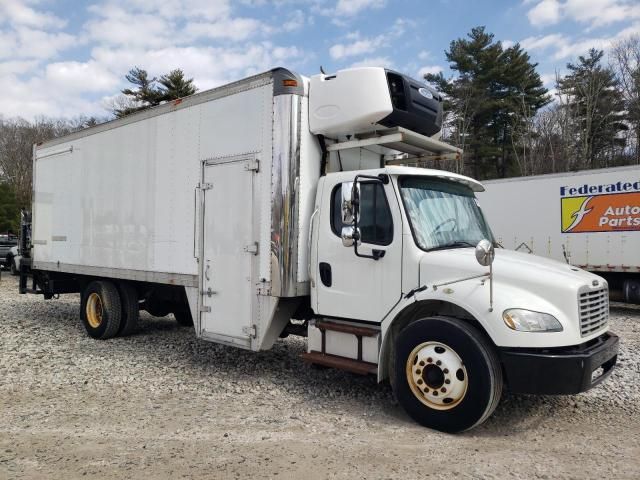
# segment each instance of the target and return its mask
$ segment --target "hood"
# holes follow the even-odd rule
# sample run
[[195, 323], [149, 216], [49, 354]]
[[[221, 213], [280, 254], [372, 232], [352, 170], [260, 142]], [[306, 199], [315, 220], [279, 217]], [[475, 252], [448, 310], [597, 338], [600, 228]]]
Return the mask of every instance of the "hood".
[[[534, 255], [496, 248], [493, 266], [493, 311], [490, 307], [489, 282], [484, 279], [459, 280], [489, 272], [489, 268], [479, 265], [475, 257], [475, 248], [465, 248], [424, 252], [420, 259], [419, 284], [429, 287], [417, 295], [417, 300], [438, 300], [452, 303], [466, 310], [483, 325], [498, 346], [549, 346], [575, 345], [601, 334], [602, 329], [587, 337], [581, 337], [578, 307], [580, 292], [607, 289], [606, 281], [598, 276], [564, 263]], [[563, 332], [548, 333], [515, 332], [505, 326], [502, 319], [502, 313], [509, 308], [519, 308], [551, 314], [558, 319], [563, 326]], [[440, 284], [454, 282], [447, 285]]]
[[[595, 286], [592, 282], [597, 281], [599, 286], [606, 284], [602, 278], [571, 265], [531, 254], [517, 252], [500, 248], [495, 250], [495, 257], [493, 265], [494, 282], [512, 284], [535, 291], [537, 287], [542, 286], [546, 291], [550, 288], [570, 289], [574, 291], [583, 286]], [[466, 248], [425, 252], [420, 261], [420, 284], [426, 284], [441, 283], [460, 278], [488, 272], [488, 267], [481, 266], [476, 261], [474, 248]]]

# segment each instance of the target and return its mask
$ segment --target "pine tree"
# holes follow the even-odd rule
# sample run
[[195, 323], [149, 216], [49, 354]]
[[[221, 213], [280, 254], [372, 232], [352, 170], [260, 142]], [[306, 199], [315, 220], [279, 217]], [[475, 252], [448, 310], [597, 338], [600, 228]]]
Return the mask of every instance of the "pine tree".
[[601, 61], [604, 54], [602, 50], [590, 49], [587, 56], [578, 56], [578, 63], [567, 63], [569, 72], [565, 77], [558, 80], [557, 84], [564, 108], [569, 110], [575, 134], [575, 161], [573, 168], [607, 166], [607, 159], [613, 158], [615, 149], [624, 146], [624, 139], [618, 135], [629, 128], [625, 123], [625, 105], [618, 81], [611, 68], [602, 66]]
[[195, 94], [198, 90], [193, 83], [193, 78], [185, 79], [184, 72], [180, 69], [175, 69], [168, 74], [161, 76], [158, 82], [161, 85], [160, 90], [160, 95], [161, 101], [169, 101]]
[[183, 71], [179, 69], [175, 69], [159, 78], [154, 77], [150, 78], [147, 71], [138, 67], [133, 67], [125, 77], [128, 81], [136, 87], [135, 89], [127, 88], [123, 89], [122, 93], [128, 101], [116, 105], [113, 110], [114, 114], [119, 118], [132, 113], [169, 101], [184, 97], [196, 93], [197, 89], [193, 83], [193, 78], [185, 79]]
[[442, 74], [425, 76], [426, 80], [435, 84], [446, 96], [445, 108], [450, 112], [452, 132], [457, 144], [465, 149], [473, 164], [473, 175], [478, 177], [493, 176], [490, 172], [494, 167], [497, 176], [505, 176], [515, 158], [514, 130], [520, 130], [521, 123], [533, 117], [540, 108], [549, 103], [550, 99], [535, 69], [537, 64], [531, 63], [529, 55], [517, 44], [504, 50], [500, 41], [494, 41], [494, 35], [485, 31], [485, 27], [474, 27], [466, 38], [454, 40], [445, 54], [451, 69], [458, 73], [454, 79], [446, 79]]

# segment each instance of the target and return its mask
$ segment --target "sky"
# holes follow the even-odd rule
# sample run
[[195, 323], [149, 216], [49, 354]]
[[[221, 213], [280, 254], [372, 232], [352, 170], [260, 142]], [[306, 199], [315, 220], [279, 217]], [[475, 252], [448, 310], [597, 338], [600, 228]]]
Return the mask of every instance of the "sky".
[[444, 54], [452, 40], [465, 36], [473, 27], [482, 25], [507, 47], [518, 41], [531, 55], [546, 86], [552, 89], [556, 73], [565, 71], [566, 65], [593, 46], [606, 50], [619, 39], [640, 32], [640, 0], [629, 0], [206, 0], [0, 0], [0, 116], [7, 118], [19, 116], [28, 119], [43, 115], [51, 117], [108, 116], [108, 106], [126, 84], [125, 75], [134, 65], [146, 69], [154, 77], [180, 67], [201, 91], [281, 65], [305, 75], [317, 74], [321, 65], [327, 73], [354, 66], [385, 66], [419, 78], [425, 73], [442, 71], [452, 76]]

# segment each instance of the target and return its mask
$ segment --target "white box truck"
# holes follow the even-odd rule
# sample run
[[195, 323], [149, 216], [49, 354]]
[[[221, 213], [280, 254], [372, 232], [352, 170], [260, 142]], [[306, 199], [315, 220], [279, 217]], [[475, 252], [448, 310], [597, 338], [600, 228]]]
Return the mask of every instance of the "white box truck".
[[612, 298], [630, 303], [640, 303], [640, 165], [496, 180], [484, 182], [485, 191], [478, 196], [498, 242], [506, 248], [551, 258], [598, 274], [608, 281]]
[[493, 250], [494, 239], [474, 196], [484, 187], [472, 178], [442, 171], [389, 165], [426, 156], [457, 156], [462, 152], [438, 140], [442, 117], [441, 96], [421, 83], [384, 68], [357, 68], [307, 78], [280, 68], [35, 146], [32, 223], [23, 228], [20, 290], [50, 297], [71, 292], [81, 292], [80, 317], [89, 335], [104, 339], [134, 331], [140, 308], [158, 317], [173, 313], [180, 323], [193, 323], [198, 338], [256, 351], [269, 349], [278, 337], [293, 333], [309, 336], [305, 361], [390, 380], [401, 405], [418, 423], [450, 433], [469, 429], [485, 420], [497, 406], [504, 385], [513, 392], [573, 394], [587, 390], [608, 377], [617, 360], [618, 338], [608, 331], [607, 285], [603, 278], [565, 264], [505, 250]]

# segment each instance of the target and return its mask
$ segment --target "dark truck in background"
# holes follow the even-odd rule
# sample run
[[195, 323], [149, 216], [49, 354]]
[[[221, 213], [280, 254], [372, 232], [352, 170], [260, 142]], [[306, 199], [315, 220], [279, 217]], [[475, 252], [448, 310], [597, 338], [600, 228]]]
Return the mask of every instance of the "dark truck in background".
[[17, 247], [18, 243], [18, 237], [9, 231], [5, 233], [0, 233], [0, 267], [5, 269], [10, 270], [13, 263], [13, 260], [15, 249], [12, 251], [13, 247]]

